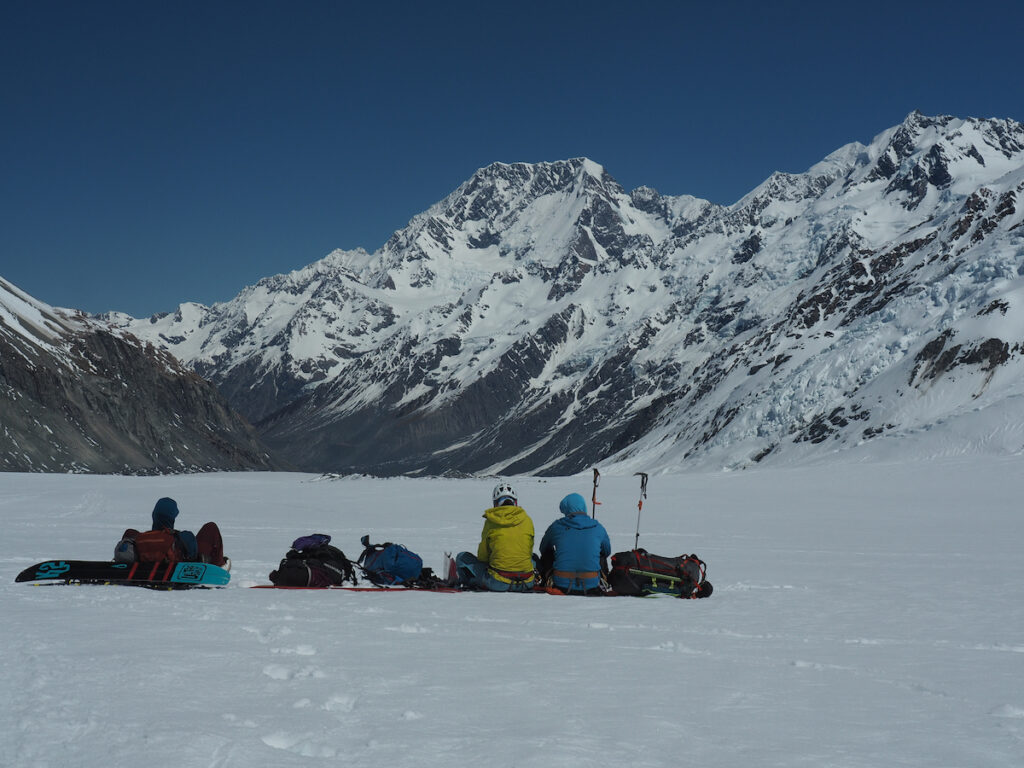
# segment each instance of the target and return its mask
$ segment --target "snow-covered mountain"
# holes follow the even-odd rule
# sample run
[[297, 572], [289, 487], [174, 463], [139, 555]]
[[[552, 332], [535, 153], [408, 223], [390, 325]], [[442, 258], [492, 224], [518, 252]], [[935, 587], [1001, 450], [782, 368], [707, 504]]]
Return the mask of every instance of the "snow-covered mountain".
[[[916, 112], [866, 145], [848, 144], [802, 174], [777, 173], [729, 208], [691, 197], [666, 197], [644, 186], [627, 194], [602, 167], [589, 160], [487, 166], [375, 251], [337, 251], [302, 270], [264, 279], [224, 305], [186, 304], [149, 320], [107, 315], [106, 320], [171, 352], [214, 382], [274, 447], [303, 469], [332, 471], [566, 473], [614, 460], [651, 467], [726, 466], [794, 459], [980, 420], [979, 415], [1023, 410], [1024, 246], [1024, 127], [1014, 121], [928, 117]], [[997, 438], [1001, 450], [1021, 450], [1024, 436], [1009, 431]]]
[[284, 466], [268, 456], [253, 429], [233, 410], [211, 384], [184, 367], [168, 353], [78, 313], [49, 307], [0, 278], [0, 471], [157, 472], [203, 469], [268, 469]]

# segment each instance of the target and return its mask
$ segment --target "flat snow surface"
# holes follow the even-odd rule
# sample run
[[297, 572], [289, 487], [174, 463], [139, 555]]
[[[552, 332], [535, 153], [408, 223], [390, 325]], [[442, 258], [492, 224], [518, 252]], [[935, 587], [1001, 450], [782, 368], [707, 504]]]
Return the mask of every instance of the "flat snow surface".
[[[295, 474], [223, 474], [151, 478], [0, 474], [0, 648], [0, 765], [29, 767], [386, 765], [391, 766], [766, 766], [1024, 766], [1024, 530], [1024, 459], [959, 459], [920, 462], [652, 477], [641, 523], [641, 546], [668, 556], [694, 551], [707, 560], [715, 592], [709, 600], [556, 597], [544, 595], [380, 593], [256, 590], [296, 536], [322, 530], [352, 557], [361, 535], [404, 543], [438, 569], [446, 550], [474, 549], [494, 480], [323, 479]], [[13, 583], [18, 571], [44, 558], [108, 559], [123, 527], [145, 525], [155, 499], [166, 494], [178, 499], [183, 529], [218, 520], [234, 564], [232, 585], [221, 590], [165, 592], [123, 587], [40, 587]], [[632, 547], [639, 485], [635, 477], [604, 476], [597, 517], [607, 524], [616, 551]], [[590, 476], [518, 480], [520, 498], [542, 534], [566, 492], [590, 493]]]

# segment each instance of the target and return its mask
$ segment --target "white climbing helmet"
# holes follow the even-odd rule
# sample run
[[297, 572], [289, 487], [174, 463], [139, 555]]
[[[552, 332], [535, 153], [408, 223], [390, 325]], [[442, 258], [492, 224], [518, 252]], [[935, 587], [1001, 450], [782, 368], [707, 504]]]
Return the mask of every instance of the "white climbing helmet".
[[495, 507], [500, 506], [517, 505], [517, 496], [515, 490], [511, 484], [507, 482], [502, 482], [495, 487], [492, 494], [493, 503]]

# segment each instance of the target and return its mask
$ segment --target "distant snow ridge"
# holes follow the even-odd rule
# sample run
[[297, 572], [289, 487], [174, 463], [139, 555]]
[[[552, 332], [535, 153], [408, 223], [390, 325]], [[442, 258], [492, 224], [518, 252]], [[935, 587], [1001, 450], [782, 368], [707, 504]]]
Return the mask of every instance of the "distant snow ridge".
[[213, 386], [185, 368], [167, 352], [123, 333], [112, 333], [109, 325], [78, 312], [49, 307], [0, 277], [0, 471], [156, 473], [204, 469], [269, 469], [283, 466], [270, 458], [251, 427], [229, 407]]
[[642, 467], [745, 466], [758, 461], [793, 461], [932, 430], [948, 432], [947, 450], [967, 450], [983, 439], [991, 450], [1022, 450], [1024, 437], [1008, 429], [998, 446], [963, 427], [977, 414], [996, 408], [1012, 421], [1022, 414], [1021, 330], [1024, 325], [1023, 127], [1014, 121], [928, 117], [916, 112], [866, 146], [850, 143], [802, 174], [776, 173], [730, 208], [691, 197], [664, 197], [646, 186], [626, 193], [602, 167], [589, 160], [489, 165], [396, 234], [377, 252], [338, 251], [300, 271], [264, 279], [224, 305], [182, 305], [177, 312], [144, 320], [109, 318], [120, 326], [165, 348], [212, 380], [274, 447], [303, 469], [383, 473], [502, 472], [568, 473], [615, 460]]

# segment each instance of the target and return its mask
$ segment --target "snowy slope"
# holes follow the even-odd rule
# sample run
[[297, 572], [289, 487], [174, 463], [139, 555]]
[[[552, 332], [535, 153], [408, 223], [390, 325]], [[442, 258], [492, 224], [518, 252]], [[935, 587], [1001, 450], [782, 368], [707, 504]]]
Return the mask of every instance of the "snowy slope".
[[0, 278], [0, 471], [146, 472], [209, 469], [268, 469], [288, 466], [271, 458], [253, 430], [225, 401], [213, 386], [182, 365], [168, 353], [124, 333], [113, 333], [108, 325], [77, 312], [50, 307]]
[[717, 206], [691, 197], [667, 197], [645, 187], [626, 193], [603, 168], [589, 160], [488, 166], [392, 237], [378, 252], [336, 252], [300, 271], [265, 279], [224, 305], [183, 305], [174, 313], [145, 320], [112, 316], [114, 323], [169, 350], [209, 379], [298, 466], [320, 470], [393, 472], [571, 472], [611, 457], [669, 468], [694, 464], [715, 467], [804, 459], [825, 451], [847, 451], [868, 440], [900, 439], [953, 418], [994, 407], [1016, 411], [1021, 392], [1022, 271], [1024, 267], [1024, 127], [1012, 121], [927, 117], [916, 112], [869, 143], [844, 146], [802, 174], [775, 174], [732, 207]]
[[[493, 481], [452, 479], [318, 480], [316, 476], [261, 473], [138, 477], [5, 474], [0, 489], [0, 612], [0, 765], [90, 768], [134, 764], [229, 768], [361, 763], [425, 768], [463, 764], [530, 767], [612, 765], [747, 768], [752, 765], [1015, 768], [1024, 762], [1024, 610], [1020, 597], [1024, 465], [1019, 457], [982, 461], [959, 458], [925, 463], [909, 460], [723, 473], [652, 476], [641, 522], [641, 545], [664, 554], [695, 551], [707, 560], [716, 594], [704, 601], [569, 598], [538, 595], [277, 592], [244, 588], [265, 579], [295, 536], [319, 529], [352, 555], [363, 533], [404, 542], [437, 568], [445, 551], [474, 548]], [[144, 524], [156, 497], [177, 498], [183, 527], [218, 519], [234, 564], [232, 585], [220, 591], [165, 593], [118, 587], [36, 587], [12, 583], [20, 569], [49, 556], [108, 558], [123, 527]], [[637, 478], [607, 473], [601, 485], [599, 513], [617, 550], [631, 547], [636, 521]], [[589, 492], [589, 477], [517, 480], [521, 499], [542, 531], [566, 492]]]
[[0, 277], [0, 331], [6, 338], [12, 338], [16, 335], [36, 341], [37, 343], [55, 339], [68, 330], [70, 326], [68, 318], [62, 316], [46, 305], [36, 300]]

